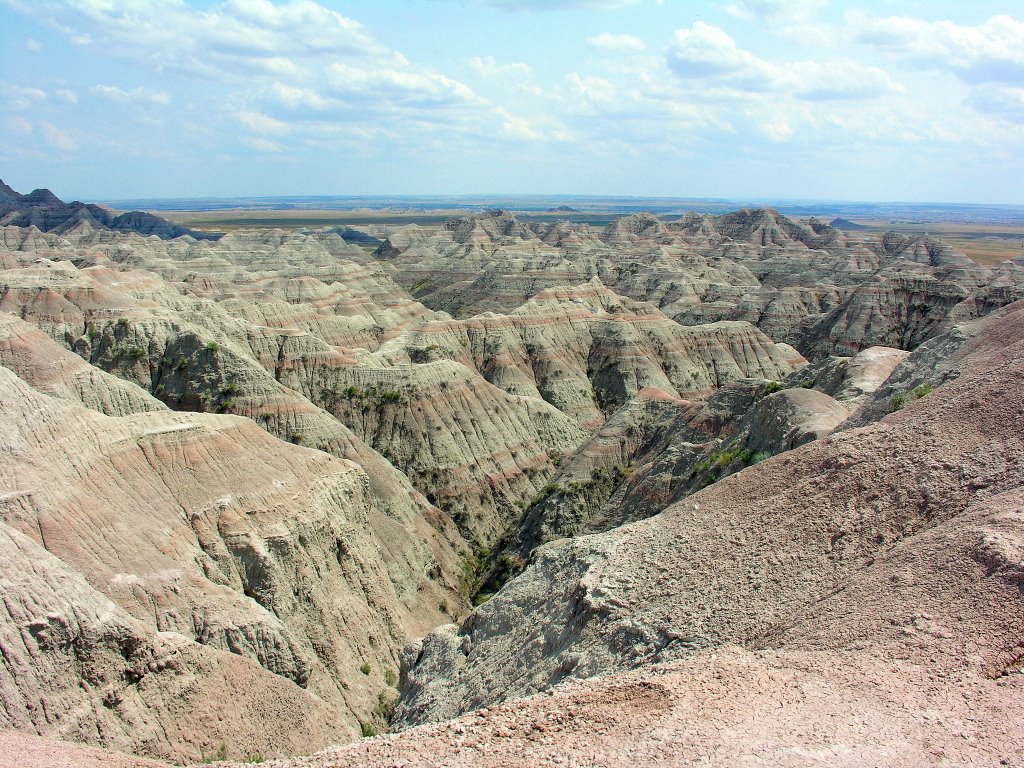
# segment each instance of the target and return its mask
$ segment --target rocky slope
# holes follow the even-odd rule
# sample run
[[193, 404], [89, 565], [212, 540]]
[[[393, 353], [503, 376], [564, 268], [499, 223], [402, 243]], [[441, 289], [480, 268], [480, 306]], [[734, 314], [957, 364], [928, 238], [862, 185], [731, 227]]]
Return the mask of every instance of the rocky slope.
[[[24, 560], [48, 551], [56, 568], [75, 572], [72, 594], [30, 593], [39, 576], [26, 578], [16, 559], [4, 570], [3, 592], [10, 602], [27, 590], [21, 609], [7, 616], [4, 630], [29, 643], [31, 622], [42, 621], [37, 646], [59, 648], [80, 637], [70, 664], [46, 655], [54, 669], [43, 673], [32, 660], [36, 645], [27, 645], [21, 662], [5, 666], [4, 719], [9, 724], [174, 758], [196, 758], [219, 737], [234, 739], [264, 753], [292, 752], [307, 739], [324, 743], [358, 733], [358, 721], [379, 720], [379, 696], [390, 697], [388, 681], [397, 671], [397, 650], [407, 636], [439, 620], [438, 605], [456, 579], [457, 558], [446, 539], [422, 518], [398, 519], [371, 493], [369, 479], [357, 465], [274, 439], [246, 418], [153, 411], [115, 418], [39, 393], [6, 368], [0, 368], [4, 414], [4, 451], [0, 456], [3, 521], [22, 536], [10, 539]], [[137, 684], [131, 674], [112, 671], [104, 653], [120, 654], [135, 664], [134, 645], [158, 640], [169, 648], [142, 655], [140, 676], [163, 669], [162, 657], [186, 651], [208, 670], [216, 668], [214, 650], [249, 660], [246, 673], [254, 706], [283, 686], [294, 686], [292, 729], [268, 728], [258, 739], [243, 706], [232, 709], [227, 691], [207, 694], [225, 708], [221, 732], [189, 723], [172, 728], [178, 705], [172, 691], [153, 690], [169, 704], [129, 701], [122, 709], [116, 682]], [[77, 605], [86, 581], [97, 610], [80, 618], [69, 617], [67, 606]], [[130, 624], [107, 637], [103, 616], [110, 613], [111, 600]], [[55, 622], [61, 634], [48, 639], [46, 627]], [[90, 654], [95, 654], [96, 673], [89, 672]], [[62, 685], [75, 695], [55, 695]], [[32, 689], [24, 675], [40, 680]], [[107, 648], [119, 637], [125, 646]], [[166, 675], [179, 677], [174, 664]]]
[[61, 233], [70, 230], [83, 223], [105, 230], [153, 235], [165, 239], [187, 236], [198, 239], [216, 239], [217, 235], [195, 231], [142, 211], [116, 213], [107, 208], [79, 202], [65, 203], [47, 189], [37, 189], [28, 194], [21, 195], [0, 181], [0, 226], [34, 227], [42, 231]]
[[[504, 211], [454, 218], [441, 228], [239, 232], [215, 240], [144, 238], [80, 217], [44, 232], [33, 226], [0, 226], [0, 582], [6, 605], [0, 615], [0, 726], [183, 762], [223, 756], [240, 760], [310, 751], [387, 725], [404, 657], [397, 727], [444, 719], [487, 705], [490, 711], [302, 759], [292, 765], [552, 763], [573, 754], [597, 764], [673, 764], [682, 748], [697, 759], [756, 764], [984, 762], [1019, 750], [1021, 604], [1020, 389], [1024, 311], [1014, 303], [1024, 284], [1019, 264], [982, 268], [930, 238], [868, 237], [761, 209], [718, 216], [626, 216], [603, 229], [573, 224], [527, 225]], [[86, 764], [102, 757], [58, 742], [0, 734], [25, 760], [53, 754]], [[0, 187], [21, 209], [58, 206], [44, 192], [24, 197]], [[455, 625], [478, 588], [494, 597]], [[360, 246], [387, 235], [372, 258]]]
[[[966, 544], [981, 573], [997, 562], [993, 575], [1013, 581], [1020, 569], [1015, 517], [1006, 519], [1007, 535], [994, 523], [974, 523], [968, 511], [1022, 484], [1019, 378], [1024, 367], [1024, 308], [1016, 304], [989, 320], [950, 362], [959, 376], [875, 425], [836, 434], [746, 469], [647, 520], [603, 534], [551, 543], [537, 551], [533, 564], [461, 625], [440, 629], [406, 651], [407, 670], [398, 722], [406, 724], [444, 719], [473, 708], [528, 694], [567, 678], [581, 678], [687, 656], [706, 648], [735, 643], [776, 647], [770, 639], [808, 615], [818, 622], [831, 594], [854, 579], [885, 580], [873, 574], [901, 546], [914, 547], [945, 526], [952, 530], [967, 526]], [[1012, 669], [1020, 630], [1012, 620], [986, 641], [990, 659], [984, 664]]]
[[380, 454], [408, 475], [417, 489], [455, 518], [463, 535], [484, 546], [493, 543], [551, 478], [554, 457], [575, 449], [616, 407], [647, 385], [693, 396], [707, 394], [729, 381], [752, 375], [781, 378], [805, 362], [793, 349], [775, 343], [747, 323], [733, 322], [682, 328], [652, 306], [622, 298], [598, 282], [546, 291], [507, 317], [489, 316], [457, 321], [410, 300], [378, 267], [357, 262], [350, 246], [331, 234], [300, 235], [275, 232], [227, 235], [215, 244], [121, 238], [96, 242], [96, 233], [82, 230], [62, 240], [7, 239], [17, 247], [0, 277], [0, 307], [24, 317], [98, 367], [136, 383], [174, 409], [237, 413], [254, 419], [276, 436], [356, 460], [375, 476], [386, 472]]
[[549, 287], [596, 278], [622, 296], [653, 303], [668, 316], [686, 325], [741, 319], [755, 324], [775, 341], [790, 343], [810, 357], [830, 352], [849, 354], [877, 344], [909, 349], [951, 325], [1023, 297], [1024, 273], [1010, 262], [990, 271], [937, 240], [890, 234], [880, 238], [842, 231], [815, 219], [797, 223], [771, 209], [746, 209], [721, 216], [691, 214], [670, 223], [645, 214], [623, 217], [602, 230], [566, 223], [526, 226], [505, 211], [455, 219], [436, 232], [414, 227], [392, 233], [375, 254], [394, 270], [395, 279], [428, 306], [454, 313], [507, 312]]

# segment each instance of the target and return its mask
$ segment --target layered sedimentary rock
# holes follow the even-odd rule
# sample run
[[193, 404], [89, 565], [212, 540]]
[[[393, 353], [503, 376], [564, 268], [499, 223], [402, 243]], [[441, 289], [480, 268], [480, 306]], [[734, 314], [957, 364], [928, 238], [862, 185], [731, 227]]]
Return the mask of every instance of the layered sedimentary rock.
[[[178, 632], [159, 629], [130, 615], [87, 582], [84, 576], [12, 526], [0, 522], [0, 581], [5, 605], [0, 617], [0, 638], [4, 651], [4, 672], [0, 679], [0, 721], [5, 727], [179, 760], [194, 760], [217, 753], [220, 744], [230, 743], [232, 757], [300, 752], [331, 744], [349, 729], [344, 716], [313, 693], [233, 651], [199, 643]], [[22, 766], [31, 758], [20, 750], [4, 754]], [[49, 765], [78, 763], [55, 760]], [[109, 754], [103, 762], [117, 760]]]
[[[437, 621], [438, 605], [455, 579], [456, 557], [445, 538], [419, 518], [400, 520], [371, 493], [369, 480], [358, 466], [320, 452], [282, 444], [245, 418], [154, 411], [116, 418], [41, 394], [5, 368], [1, 368], [5, 450], [0, 456], [3, 521], [43, 548], [134, 619], [130, 627], [114, 633], [183, 646], [212, 673], [222, 664], [211, 651], [229, 652], [250, 661], [247, 685], [262, 685], [265, 698], [288, 684], [296, 689], [289, 697], [305, 704], [288, 718], [313, 741], [337, 740], [358, 732], [358, 720], [374, 720], [379, 696], [389, 696], [386, 678], [397, 671], [397, 650], [408, 634]], [[5, 714], [8, 723], [171, 757], [196, 758], [218, 731], [190, 726], [176, 732], [168, 721], [180, 703], [147, 715], [147, 734], [133, 735], [140, 702], [118, 710], [119, 700], [106, 683], [120, 676], [105, 664], [103, 653], [119, 653], [99, 626], [96, 677], [78, 667], [64, 670], [60, 685], [75, 689], [75, 695], [45, 701], [11, 700]], [[277, 752], [295, 750], [304, 736], [292, 733], [253, 741], [244, 709], [240, 704], [225, 727], [259, 747]], [[46, 600], [71, 604], [76, 595], [45, 595], [29, 600], [6, 624], [15, 635], [37, 620], [47, 627]], [[92, 651], [91, 630], [63, 627], [61, 636], [72, 640], [84, 632], [82, 658]], [[25, 690], [16, 667], [7, 667], [6, 691]], [[119, 725], [102, 728], [96, 711]], [[5, 585], [5, 596], [23, 589], [13, 582]], [[149, 654], [160, 658], [178, 652], [164, 649]], [[100, 620], [91, 614], [81, 620], [90, 625]], [[45, 694], [47, 672], [37, 687]], [[63, 639], [45, 640], [62, 648]]]
[[135, 232], [145, 235], [153, 235], [165, 239], [186, 236], [199, 239], [216, 239], [216, 235], [194, 231], [151, 214], [140, 211], [117, 213], [106, 208], [79, 202], [65, 203], [47, 189], [37, 189], [23, 196], [0, 181], [0, 226], [9, 225], [24, 227], [35, 227], [42, 231], [67, 232], [84, 223], [100, 229], [123, 232]]
[[[931, 546], [931, 539], [945, 535], [960, 538], [986, 600], [1019, 577], [1019, 516], [985, 516], [985, 505], [1000, 494], [1018, 493], [1024, 479], [1021, 432], [1016, 422], [1021, 410], [1024, 310], [1016, 304], [992, 319], [949, 361], [959, 375], [921, 399], [869, 427], [843, 432], [743, 470], [649, 519], [601, 535], [554, 542], [538, 550], [530, 566], [460, 626], [438, 630], [406, 651], [407, 671], [398, 721], [407, 724], [440, 719], [544, 688], [566, 678], [583, 678], [685, 656], [731, 642], [774, 647], [774, 638], [804, 618], [812, 624], [834, 614], [827, 609], [832, 593], [883, 564], [899, 570], [899, 547]], [[985, 641], [985, 668], [1014, 669], [1019, 662], [1019, 612], [1001, 612]], [[938, 609], [945, 597], [937, 591], [929, 597]], [[894, 640], [900, 635], [883, 627], [877, 632]], [[995, 575], [991, 594], [983, 574]], [[960, 660], [956, 642], [945, 647]], [[838, 628], [834, 640], [846, 639]]]
[[[310, 758], [309, 766], [395, 760], [469, 760], [460, 738], [467, 733], [494, 749], [494, 764], [555, 759], [561, 750], [606, 746], [607, 762], [671, 760], [654, 742], [656, 733], [734, 759], [737, 710], [694, 712], [711, 687], [746, 699], [770, 726], [756, 759], [772, 765], [798, 727], [777, 713], [779, 700], [818, 720], [796, 743], [809, 748], [870, 734], [903, 757], [928, 752], [922, 730], [874, 683], [884, 679], [905, 701], [962, 719], [965, 699], [981, 703], [1003, 729], [1014, 697], [988, 678], [1020, 671], [1019, 396], [1021, 309], [997, 309], [1021, 296], [1021, 265], [979, 266], [932, 238], [868, 237], [758, 209], [722, 216], [625, 216], [604, 229], [575, 224], [527, 225], [504, 211], [454, 218], [440, 228], [239, 232], [215, 240], [143, 238], [81, 219], [44, 233], [33, 227], [0, 227], [0, 504], [5, 610], [0, 625], [9, 665], [0, 676], [4, 726], [180, 760], [304, 752], [387, 724], [402, 644], [465, 612], [476, 590], [495, 595], [462, 623], [434, 631], [407, 650], [399, 725], [435, 720], [594, 675], [625, 674], [605, 682], [578, 682], [553, 697], [503, 706], [487, 717]], [[526, 744], [537, 720], [553, 724], [546, 752]], [[863, 743], [848, 753], [870, 763], [886, 751]], [[834, 726], [852, 708], [871, 727]], [[952, 757], [993, 752], [943, 742]], [[606, 728], [604, 735], [568, 713], [573, 706]], [[603, 740], [610, 727], [648, 736]], [[943, 676], [941, 689], [920, 683], [927, 671]], [[793, 678], [816, 693], [794, 698]], [[373, 257], [360, 247], [388, 235]]]
[[667, 315], [687, 325], [734, 319], [752, 322], [775, 340], [792, 344], [809, 356], [830, 352], [849, 354], [879, 343], [910, 348], [951, 325], [1021, 298], [1024, 281], [1020, 267], [1009, 263], [993, 270], [979, 265], [935, 238], [889, 234], [881, 238], [842, 231], [815, 219], [798, 223], [770, 209], [746, 209], [721, 216], [691, 214], [668, 223], [646, 213], [620, 218], [601, 231], [566, 223], [526, 226], [506, 212], [454, 219], [436, 232], [412, 227], [393, 233], [376, 252], [394, 272], [396, 280], [429, 306], [465, 315], [487, 311], [507, 312], [550, 286], [581, 283], [596, 278], [622, 296], [652, 302]]
[[[0, 307], [19, 314], [98, 367], [135, 382], [174, 409], [226, 412], [249, 416], [279, 437], [356, 460], [376, 477], [387, 472], [374, 448], [410, 477], [416, 488], [456, 517], [463, 534], [485, 545], [494, 541], [517, 517], [524, 501], [539, 492], [554, 471], [552, 457], [575, 449], [615, 408], [647, 385], [695, 397], [745, 375], [781, 378], [804, 363], [799, 354], [739, 321], [682, 328], [652, 306], [620, 297], [597, 281], [545, 291], [507, 317], [487, 316], [457, 322], [410, 300], [379, 268], [350, 261], [347, 246], [327, 248], [323, 235], [274, 233], [228, 235], [215, 244], [124, 239], [96, 243], [82, 232], [63, 242], [23, 242], [12, 266], [0, 275]], [[383, 483], [381, 494], [401, 484]]]

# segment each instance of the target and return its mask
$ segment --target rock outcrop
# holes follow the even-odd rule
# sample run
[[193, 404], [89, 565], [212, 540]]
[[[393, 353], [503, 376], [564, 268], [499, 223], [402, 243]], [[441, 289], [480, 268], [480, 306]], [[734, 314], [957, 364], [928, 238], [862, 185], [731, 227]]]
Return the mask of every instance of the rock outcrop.
[[[1020, 378], [1024, 370], [1024, 267], [1014, 262], [983, 268], [935, 238], [875, 237], [761, 208], [668, 221], [646, 213], [622, 217], [603, 229], [567, 221], [531, 225], [502, 210], [452, 218], [439, 227], [241, 231], [205, 241], [140, 216], [62, 203], [44, 190], [25, 196], [0, 187], [0, 471], [0, 647], [0, 726], [35, 736], [0, 736], [29, 761], [48, 753], [87, 763], [101, 757], [51, 739], [68, 739], [172, 761], [267, 758], [309, 751], [387, 727], [403, 662], [395, 727], [464, 718], [278, 765], [557, 763], [569, 749], [595, 764], [676, 764], [682, 747], [709, 761], [775, 766], [812, 752], [854, 764], [938, 761], [997, 760], [1020, 746], [1023, 452]], [[923, 726], [918, 711], [956, 723], [949, 738]]]
[[[540, 548], [528, 568], [458, 627], [441, 628], [405, 651], [406, 670], [397, 721], [406, 725], [444, 719], [468, 710], [539, 691], [567, 678], [583, 678], [679, 658], [729, 643], [784, 649], [786, 628], [806, 619], [809, 628], [835, 614], [829, 607], [834, 591], [861, 579], [883, 584], [886, 569], [900, 570], [900, 548], [928, 547], [943, 536], [961, 537], [979, 589], [990, 575], [1012, 592], [1019, 575], [1019, 520], [1014, 516], [977, 521], [990, 500], [999, 498], [1003, 510], [1024, 482], [1020, 420], [1022, 390], [1017, 384], [1024, 369], [1024, 307], [1014, 305], [992, 317], [948, 363], [959, 376], [875, 425], [839, 433], [743, 470], [651, 518], [601, 535], [558, 541]], [[985, 673], [1019, 664], [1019, 620], [1000, 610], [981, 664]], [[895, 642], [901, 634], [884, 627], [876, 630]], [[963, 664], [956, 641], [944, 647]], [[938, 611], [944, 597], [936, 593], [930, 597]], [[847, 641], [838, 627], [832, 641]], [[991, 546], [1000, 554], [982, 555]]]
[[[5, 630], [26, 640], [33, 622], [42, 622], [38, 644], [79, 654], [70, 661], [48, 655], [46, 671], [34, 666], [35, 646], [27, 646], [21, 662], [4, 668], [6, 724], [169, 757], [195, 759], [219, 731], [169, 722], [189, 700], [175, 701], [173, 681], [154, 700], [143, 730], [136, 729], [150, 703], [144, 698], [119, 710], [118, 685], [134, 684], [130, 669], [161, 671], [162, 658], [186, 653], [213, 676], [224, 664], [214, 651], [248, 660], [235, 677], [248, 691], [234, 710], [230, 691], [212, 691], [223, 683], [198, 681], [227, 721], [219, 726], [259, 752], [291, 752], [307, 739], [324, 743], [358, 733], [358, 720], [371, 721], [397, 667], [397, 650], [408, 635], [437, 621], [437, 606], [456, 577], [457, 557], [440, 533], [421, 521], [396, 519], [371, 495], [369, 479], [356, 464], [279, 442], [245, 418], [153, 411], [115, 418], [40, 393], [5, 368], [0, 368], [0, 400], [4, 406], [4, 451], [0, 456], [3, 521], [15, 532], [11, 568], [5, 568], [5, 597], [28, 591], [17, 613], [6, 616]], [[245, 708], [281, 696], [293, 701], [292, 728], [256, 739]], [[39, 576], [27, 577], [22, 561], [46, 550], [61, 584], [76, 572], [71, 594], [30, 593]], [[96, 609], [77, 618], [66, 607], [77, 605], [86, 580]], [[106, 628], [101, 620], [113, 602], [126, 626]], [[123, 674], [103, 654], [121, 654]], [[136, 660], [135, 645], [145, 642], [154, 646]], [[95, 671], [85, 666], [96, 644]], [[75, 695], [57, 695], [52, 689], [64, 686]], [[164, 676], [177, 678], [174, 664]], [[291, 685], [295, 693], [274, 693]]]
[[52, 231], [59, 234], [70, 231], [83, 224], [105, 230], [153, 235], [165, 239], [187, 236], [196, 239], [217, 239], [219, 235], [191, 230], [146, 212], [134, 211], [119, 214], [99, 206], [79, 202], [65, 203], [47, 189], [37, 189], [27, 195], [21, 195], [0, 181], [0, 226], [34, 227], [44, 232]]

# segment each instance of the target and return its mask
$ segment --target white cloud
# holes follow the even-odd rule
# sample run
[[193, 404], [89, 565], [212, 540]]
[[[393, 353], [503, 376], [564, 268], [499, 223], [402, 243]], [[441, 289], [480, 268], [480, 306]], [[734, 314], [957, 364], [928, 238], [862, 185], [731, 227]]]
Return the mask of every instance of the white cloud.
[[998, 82], [1011, 83], [1024, 83], [1024, 23], [1006, 15], [992, 17], [979, 26], [962, 26], [949, 21], [930, 22], [910, 17], [871, 17], [861, 12], [852, 12], [846, 15], [847, 24], [854, 32], [857, 41], [874, 47], [891, 55], [918, 61], [929, 66], [950, 71], [968, 83]]
[[587, 44], [601, 49], [617, 51], [632, 51], [636, 52], [646, 50], [646, 45], [642, 39], [636, 36], [628, 34], [622, 34], [602, 33], [587, 39]]
[[0, 91], [3, 107], [12, 111], [24, 111], [47, 99], [46, 92], [38, 88], [13, 85], [6, 83], [0, 83]]
[[1024, 126], [1024, 88], [993, 85], [984, 85], [977, 88], [967, 99], [967, 104], [979, 112], [995, 116]]
[[534, 82], [532, 66], [522, 62], [511, 62], [507, 64], [499, 64], [493, 56], [477, 57], [469, 58], [466, 63], [482, 78], [500, 83], [511, 84], [514, 90], [534, 96], [542, 95], [544, 91]]
[[515, 139], [530, 141], [537, 141], [544, 140], [545, 136], [543, 132], [533, 127], [529, 121], [521, 117], [516, 116], [502, 108], [496, 108], [494, 112], [502, 118], [502, 129], [509, 136]]
[[169, 105], [170, 97], [165, 93], [154, 91], [140, 87], [127, 91], [116, 86], [98, 84], [93, 87], [92, 91], [102, 97], [123, 104], [146, 104]]
[[495, 7], [511, 11], [547, 11], [568, 9], [611, 10], [635, 4], [640, 0], [470, 0], [476, 4]]
[[282, 135], [287, 133], [291, 130], [291, 126], [285, 122], [259, 112], [251, 111], [244, 111], [237, 114], [238, 121], [247, 128], [257, 133], [271, 135]]
[[498, 64], [493, 55], [483, 57], [473, 57], [467, 60], [470, 67], [481, 77], [490, 78], [509, 76], [527, 78], [532, 77], [533, 71], [529, 65], [521, 62], [514, 62], [507, 64]]
[[861, 99], [885, 94], [902, 92], [903, 88], [881, 69], [846, 60], [823, 62], [805, 61], [780, 64], [768, 61], [738, 47], [733, 39], [722, 29], [702, 22], [696, 22], [691, 28], [676, 30], [667, 57], [668, 66], [678, 77], [696, 84], [722, 86], [750, 93], [786, 93], [811, 101], [842, 99]]
[[293, 86], [278, 82], [274, 82], [270, 87], [266, 94], [271, 99], [292, 109], [306, 108], [319, 112], [335, 107], [338, 103], [324, 97], [316, 89]]
[[272, 140], [261, 137], [242, 137], [241, 140], [242, 143], [257, 151], [267, 153], [278, 153], [282, 152], [284, 148], [280, 145]]
[[36, 125], [46, 144], [54, 148], [67, 151], [71, 151], [77, 149], [77, 142], [72, 132], [60, 129], [49, 122], [44, 120], [40, 122]]
[[567, 79], [574, 93], [580, 96], [586, 101], [593, 104], [602, 103], [614, 103], [618, 98], [618, 90], [610, 80], [595, 76], [582, 76], [578, 73], [574, 72], [568, 75]]
[[27, 136], [31, 134], [33, 127], [29, 121], [23, 117], [16, 115], [7, 119], [5, 123], [12, 134], [23, 136]]
[[381, 105], [392, 107], [407, 107], [411, 106], [428, 107], [463, 105], [477, 101], [477, 97], [469, 87], [460, 82], [439, 74], [395, 68], [366, 68], [336, 63], [327, 68], [327, 83], [330, 94], [341, 98], [350, 104], [356, 102], [369, 102], [372, 108], [377, 108]]
[[130, 58], [148, 67], [189, 71], [208, 77], [227, 78], [239, 77], [252, 70], [278, 73], [299, 68], [292, 60], [323, 56], [339, 58], [371, 57], [381, 62], [403, 63], [402, 57], [379, 43], [361, 24], [310, 0], [291, 0], [278, 4], [265, 0], [226, 0], [205, 10], [190, 7], [183, 2], [154, 0], [65, 0], [5, 0], [10, 5], [65, 32], [75, 44]]
[[79, 96], [76, 91], [69, 89], [58, 89], [54, 91], [54, 97], [59, 101], [65, 104], [70, 105], [78, 104]]
[[761, 128], [764, 133], [772, 142], [779, 143], [786, 141], [794, 135], [794, 130], [784, 116], [780, 116], [769, 122], [762, 124]]
[[27, 38], [24, 43], [24, 47], [28, 50], [32, 52], [38, 52], [43, 49], [43, 45], [38, 41], [32, 38]]
[[738, 0], [725, 8], [728, 13], [737, 18], [753, 22], [784, 25], [800, 24], [805, 23], [817, 15], [820, 10], [827, 5], [827, 0]]
[[[224, 0], [199, 8], [180, 0], [0, 0], [63, 31], [74, 43], [100, 53], [127, 59], [140, 68], [148, 68], [166, 81], [200, 81], [212, 114], [247, 115], [247, 128], [257, 134], [279, 135], [286, 124], [300, 130], [330, 119], [350, 127], [390, 116], [410, 119], [410, 132], [429, 125], [450, 125], [475, 110], [477, 120], [484, 120], [491, 106], [463, 83], [425, 67], [415, 67], [400, 53], [381, 43], [361, 24], [313, 0]], [[92, 88], [93, 94], [125, 105], [169, 104], [169, 95], [158, 90], [99, 85]], [[499, 65], [491, 59], [479, 59], [480, 68], [526, 80], [530, 72], [525, 63]], [[518, 84], [520, 90], [537, 89], [528, 82]]]

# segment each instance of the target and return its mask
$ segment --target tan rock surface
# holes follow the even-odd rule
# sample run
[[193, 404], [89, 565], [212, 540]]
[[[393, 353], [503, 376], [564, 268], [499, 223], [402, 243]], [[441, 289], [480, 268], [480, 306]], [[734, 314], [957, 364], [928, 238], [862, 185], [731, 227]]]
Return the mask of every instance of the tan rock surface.
[[[397, 651], [408, 634], [437, 622], [445, 582], [455, 582], [456, 557], [443, 538], [423, 521], [404, 521], [386, 515], [370, 492], [369, 480], [356, 464], [277, 441], [246, 418], [152, 411], [116, 419], [37, 392], [5, 368], [0, 368], [4, 450], [0, 454], [0, 505], [5, 523], [33, 540], [153, 633], [174, 633], [179, 645], [228, 652], [231, 659], [245, 660], [256, 701], [276, 701], [275, 687], [289, 685], [318, 704], [305, 720], [254, 746], [293, 752], [312, 740], [342, 740], [358, 732], [357, 720], [374, 720], [379, 696], [391, 697], [386, 671], [397, 672]], [[72, 665], [69, 684], [88, 706], [58, 699], [50, 702], [53, 714], [38, 721], [24, 703], [7, 712], [11, 723], [30, 724], [43, 733], [60, 732], [61, 721], [83, 720], [74, 737], [174, 757], [197, 758], [200, 742], [218, 729], [171, 728], [176, 709], [151, 715], [152, 724], [164, 737], [134, 736], [131, 709], [121, 730], [88, 725], [105, 692], [88, 685], [81, 691]], [[251, 727], [229, 693], [217, 692], [207, 698], [235, 715], [222, 728], [238, 742]], [[23, 618], [9, 617], [9, 632], [31, 617]], [[25, 690], [24, 683], [8, 679], [8, 690]]]
[[[583, 678], [693, 654], [701, 649], [737, 642], [751, 643], [799, 620], [857, 573], [897, 547], [947, 523], [958, 527], [966, 509], [1024, 484], [1021, 375], [1024, 371], [1024, 308], [1014, 305], [989, 318], [955, 365], [960, 376], [877, 424], [836, 434], [741, 471], [651, 518], [599, 535], [552, 543], [538, 550], [531, 566], [457, 628], [440, 629], [405, 650], [409, 673], [399, 711], [400, 722], [408, 724], [440, 719], [542, 689], [567, 677]], [[991, 644], [1011, 642], [1002, 635], [985, 639]]]

